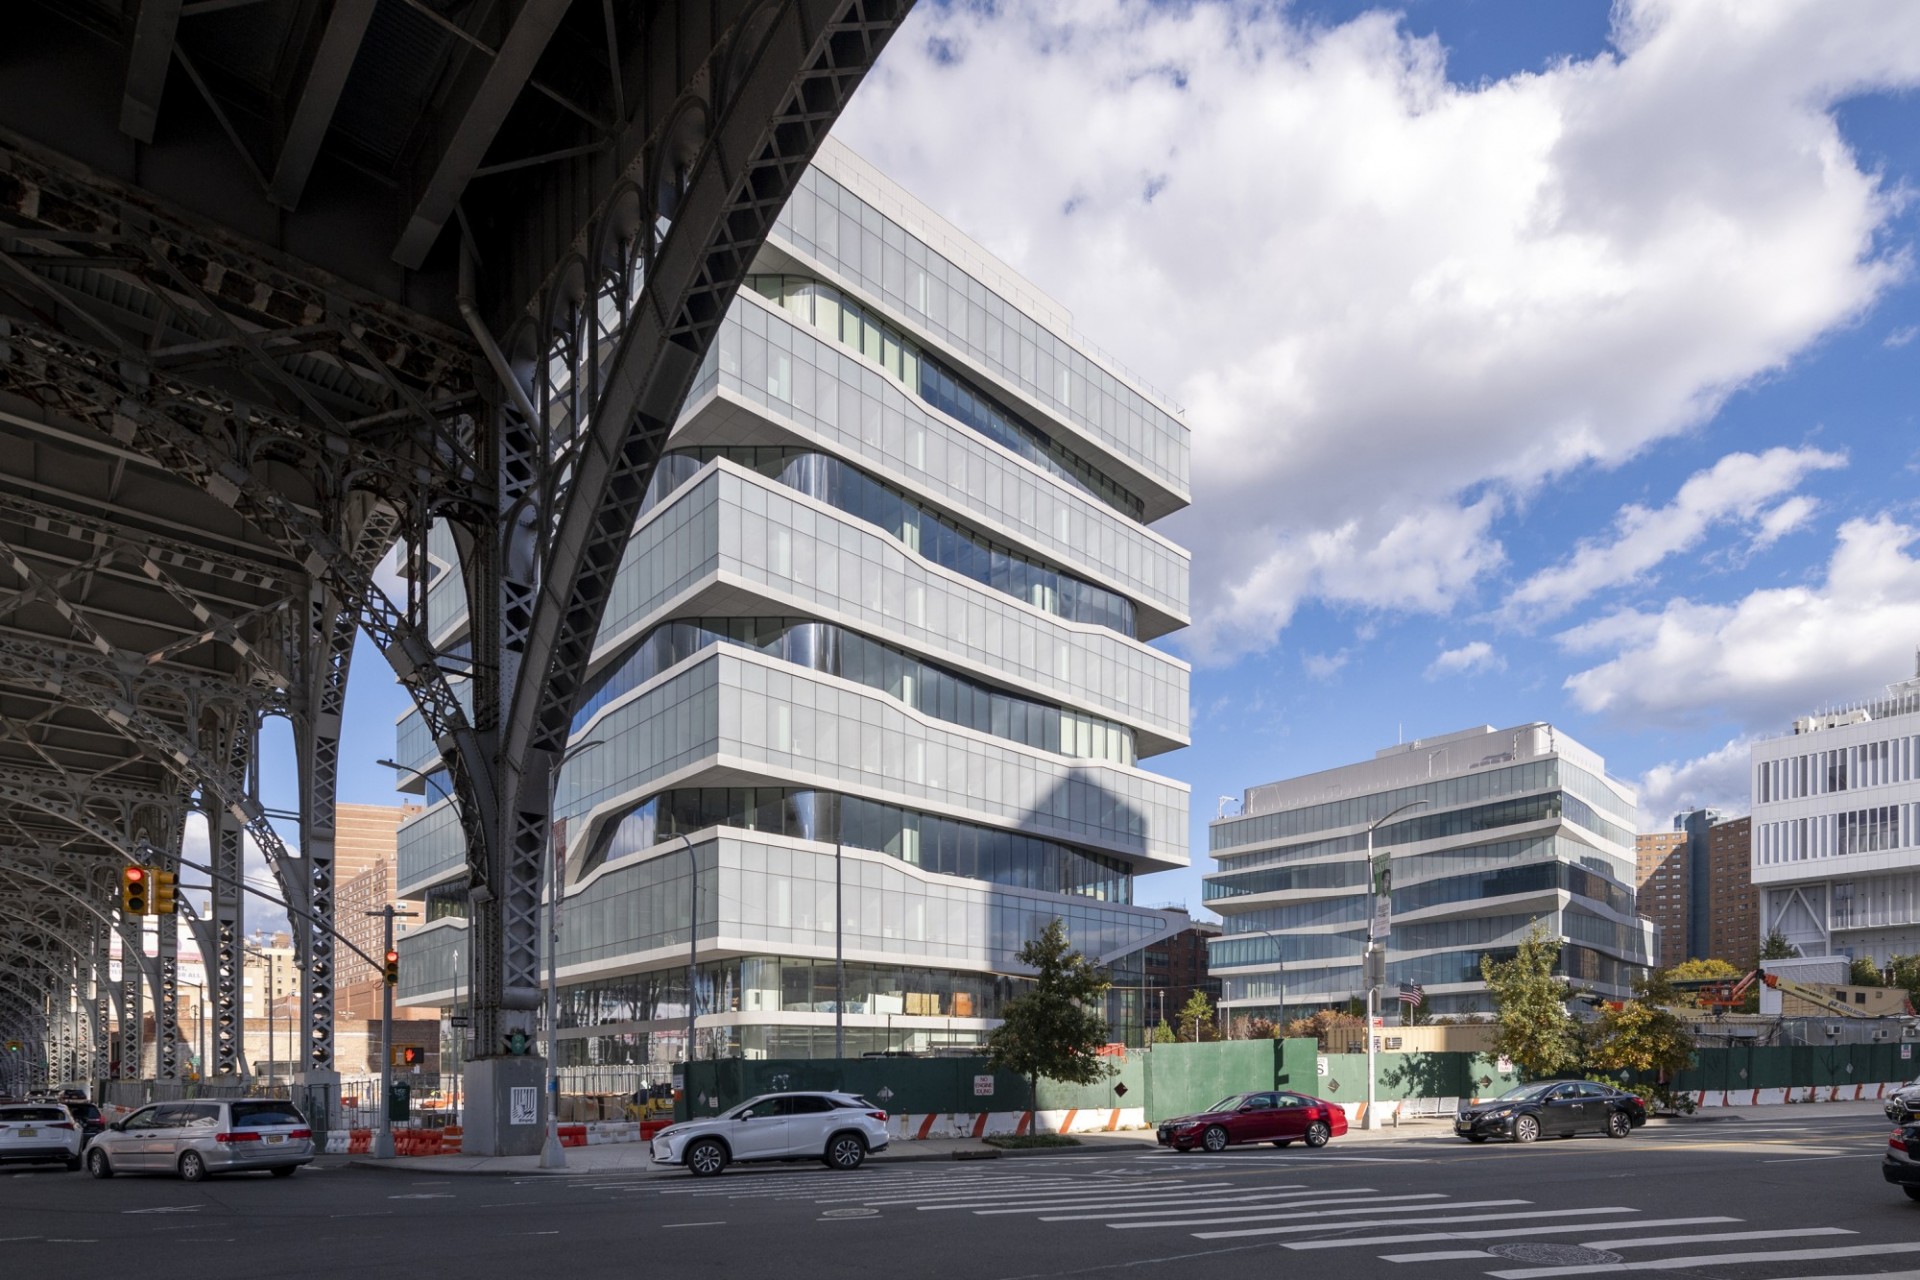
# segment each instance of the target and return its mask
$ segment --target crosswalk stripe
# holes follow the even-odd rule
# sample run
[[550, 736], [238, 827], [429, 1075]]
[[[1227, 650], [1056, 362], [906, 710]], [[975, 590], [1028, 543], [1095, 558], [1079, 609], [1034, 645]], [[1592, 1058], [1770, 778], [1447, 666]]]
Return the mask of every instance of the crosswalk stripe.
[[[1281, 1197], [1273, 1191], [1245, 1191], [1230, 1195], [1209, 1195], [1197, 1200], [1185, 1197], [1128, 1197], [1118, 1202], [1130, 1206], [1184, 1206], [1198, 1208], [1212, 1205], [1246, 1207], [1243, 1203], [1255, 1201], [1298, 1202], [1296, 1197]], [[1068, 1204], [1054, 1203], [1012, 1207], [973, 1210], [976, 1215], [983, 1216], [1045, 1212], [1051, 1209], [1075, 1207]], [[1159, 1216], [1167, 1211], [1163, 1208], [1135, 1213], [1095, 1215], [1100, 1217], [1121, 1216]], [[1372, 1188], [1363, 1188], [1358, 1191], [1371, 1192]]]
[[[1721, 1233], [1709, 1233], [1661, 1237], [1647, 1237], [1622, 1240], [1604, 1239], [1581, 1242], [1581, 1247], [1607, 1250], [1635, 1247], [1653, 1247], [1714, 1242], [1788, 1238], [1800, 1239], [1813, 1236], [1852, 1235], [1858, 1232], [1837, 1228], [1807, 1228], [1809, 1229]], [[1381, 1255], [1382, 1260], [1398, 1263], [1424, 1262], [1502, 1256], [1483, 1250], [1438, 1250], [1434, 1251]]]
[[1697, 1255], [1630, 1263], [1620, 1262], [1592, 1265], [1528, 1268], [1486, 1273], [1496, 1280], [1545, 1280], [1555, 1277], [1627, 1271], [1680, 1270], [1696, 1267], [1723, 1266], [1751, 1262], [1771, 1263], [1847, 1257], [1867, 1257], [1920, 1252], [1920, 1243], [1892, 1243], [1872, 1245], [1844, 1246], [1840, 1248]]
[[[917, 1204], [922, 1208], [989, 1208], [1013, 1202], [1049, 1199], [1092, 1203], [1113, 1200], [1114, 1189], [1075, 1188], [1019, 1188], [1002, 1191], [966, 1193], [926, 1190], [916, 1196], [877, 1198], [863, 1198], [862, 1203], [879, 1205], [890, 1204]], [[1212, 1182], [1167, 1184], [1184, 1191], [1199, 1193], [1232, 1190], [1241, 1183]]]
[[[1328, 1230], [1332, 1228], [1347, 1229], [1377, 1226], [1397, 1227], [1407, 1225], [1407, 1219], [1394, 1217], [1336, 1223], [1320, 1223], [1193, 1233], [1195, 1238], [1204, 1240], [1244, 1238]], [[1602, 1208], [1588, 1208], [1422, 1218], [1421, 1223], [1446, 1223], [1500, 1221], [1639, 1212], [1629, 1207], [1614, 1206]], [[1432, 1206], [1436, 1208], [1448, 1209], [1461, 1206]], [[1115, 1224], [1116, 1228], [1138, 1224]]]
[[[1523, 1199], [1500, 1199], [1435, 1203], [1445, 1199], [1440, 1193], [1424, 1193], [1419, 1195], [1371, 1198], [1369, 1203], [1358, 1207], [1339, 1209], [1316, 1209], [1310, 1212], [1289, 1215], [1295, 1218], [1322, 1218], [1381, 1212], [1407, 1213], [1424, 1213], [1428, 1211], [1450, 1211], [1456, 1209], [1524, 1205], [1534, 1203]], [[1137, 1222], [1113, 1222], [1108, 1224], [1115, 1229], [1144, 1229], [1168, 1227], [1208, 1226], [1271, 1220], [1275, 1214], [1269, 1212], [1230, 1216], [1176, 1217], [1170, 1218], [1163, 1214], [1153, 1221]], [[1428, 1200], [1427, 1204], [1395, 1203], [1389, 1207], [1387, 1201], [1403, 1202], [1413, 1200]], [[1283, 1204], [1270, 1207], [1290, 1211], [1294, 1206]], [[1107, 1217], [1112, 1215], [1088, 1215], [1092, 1217]], [[1245, 1208], [1267, 1207], [1250, 1205]]]
[[[1727, 1216], [1705, 1216], [1667, 1219], [1626, 1219], [1616, 1223], [1585, 1222], [1532, 1227], [1501, 1227], [1498, 1233], [1503, 1237], [1534, 1236], [1587, 1233], [1599, 1230], [1639, 1230], [1660, 1227], [1738, 1223], [1743, 1219]], [[1435, 1241], [1456, 1241], [1477, 1236], [1481, 1233], [1464, 1231], [1444, 1232], [1435, 1231], [1323, 1240], [1282, 1242], [1284, 1248], [1297, 1251], [1307, 1251]], [[1603, 1243], [1592, 1247], [1606, 1247]]]
[[[1920, 1280], [1920, 1270], [1906, 1269], [1898, 1271], [1869, 1273], [1873, 1280]], [[1789, 1277], [1780, 1277], [1775, 1280], [1864, 1280], [1860, 1273], [1808, 1275]]]
[[1847, 1235], [1856, 1235], [1857, 1231], [1834, 1227], [1820, 1227], [1789, 1230], [1771, 1230], [1742, 1232], [1708, 1233], [1662, 1237], [1648, 1237], [1581, 1242], [1584, 1247], [1600, 1249], [1612, 1249], [1732, 1241]]
[[[1372, 1206], [1403, 1205], [1410, 1211], [1452, 1206], [1411, 1204], [1405, 1202], [1445, 1200], [1445, 1193], [1409, 1193], [1389, 1196], [1371, 1194], [1361, 1197], [1321, 1198], [1303, 1199], [1298, 1197], [1262, 1198], [1250, 1203], [1222, 1203], [1212, 1208], [1205, 1205], [1194, 1206], [1194, 1213], [1179, 1215], [1165, 1208], [1140, 1211], [1122, 1209], [1086, 1214], [1042, 1217], [1043, 1222], [1150, 1218], [1156, 1221], [1140, 1224], [1146, 1226], [1199, 1224], [1266, 1220], [1281, 1212], [1326, 1205], [1358, 1205], [1362, 1207], [1338, 1212], [1361, 1213], [1374, 1211]], [[1240, 1217], [1218, 1217], [1213, 1215], [1225, 1212], [1242, 1213], [1254, 1210], [1264, 1211]], [[1484, 1203], [1515, 1204], [1529, 1203], [1520, 1199]], [[1295, 1215], [1314, 1218], [1318, 1213]]]

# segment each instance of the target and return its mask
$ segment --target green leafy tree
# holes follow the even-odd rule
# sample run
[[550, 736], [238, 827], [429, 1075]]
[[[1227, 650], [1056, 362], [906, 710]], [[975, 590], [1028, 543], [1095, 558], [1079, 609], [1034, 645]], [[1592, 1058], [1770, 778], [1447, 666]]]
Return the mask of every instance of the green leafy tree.
[[1853, 958], [1850, 967], [1849, 984], [1856, 986], [1879, 987], [1886, 985], [1880, 968], [1870, 957], [1858, 956]]
[[1152, 1042], [1156, 1044], [1175, 1043], [1177, 1038], [1172, 1028], [1163, 1018], [1152, 1031]]
[[1727, 979], [1740, 977], [1743, 971], [1725, 960], [1714, 958], [1701, 959], [1692, 957], [1665, 971], [1666, 978], [1672, 981], [1694, 981]]
[[1195, 1042], [1217, 1038], [1214, 1025], [1214, 1009], [1211, 1001], [1203, 990], [1195, 989], [1179, 1012], [1179, 1032], [1182, 1038]]
[[1690, 1026], [1671, 1009], [1681, 999], [1664, 974], [1655, 973], [1636, 984], [1636, 997], [1616, 1007], [1604, 1003], [1588, 1037], [1588, 1065], [1607, 1072], [1630, 1071], [1655, 1074], [1662, 1083], [1689, 1064], [1696, 1044]]
[[1034, 986], [1003, 1004], [1001, 1025], [989, 1033], [986, 1050], [993, 1065], [1027, 1078], [1037, 1127], [1037, 1080], [1042, 1075], [1074, 1084], [1091, 1084], [1110, 1075], [1111, 1067], [1098, 1053], [1107, 1041], [1107, 1025], [1099, 1004], [1112, 983], [1091, 962], [1070, 946], [1063, 921], [1056, 917], [1039, 935], [1022, 946], [1015, 958], [1035, 971]]
[[1763, 941], [1758, 959], [1762, 961], [1795, 958], [1800, 955], [1798, 948], [1787, 940], [1783, 934], [1776, 929], [1770, 932]]
[[1902, 956], [1896, 955], [1889, 958], [1889, 966], [1892, 971], [1893, 985], [1907, 990], [1910, 1006], [1920, 1010], [1920, 955], [1912, 955]]
[[1366, 1020], [1346, 1013], [1330, 1010], [1321, 1010], [1309, 1016], [1290, 1020], [1283, 1031], [1286, 1038], [1310, 1038], [1318, 1040], [1320, 1052], [1332, 1052], [1331, 1041], [1336, 1030], [1356, 1035], [1364, 1030]]
[[1536, 1078], [1557, 1074], [1576, 1065], [1581, 1054], [1576, 1025], [1564, 1006], [1565, 992], [1553, 969], [1562, 948], [1559, 940], [1549, 935], [1538, 919], [1518, 945], [1514, 958], [1498, 963], [1483, 955], [1480, 969], [1494, 1000], [1496, 1011], [1495, 1053], [1512, 1059], [1525, 1075]]

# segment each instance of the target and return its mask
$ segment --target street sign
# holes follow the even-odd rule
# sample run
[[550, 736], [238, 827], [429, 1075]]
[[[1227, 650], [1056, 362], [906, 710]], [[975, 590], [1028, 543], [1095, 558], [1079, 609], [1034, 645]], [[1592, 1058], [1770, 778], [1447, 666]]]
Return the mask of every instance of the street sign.
[[894, 1095], [890, 1088], [883, 1086], [874, 1096], [883, 1104], [889, 1102]]
[[976, 1097], [985, 1097], [994, 1095], [994, 1077], [990, 1074], [973, 1076], [973, 1092]]
[[457, 1028], [464, 1028], [470, 1026], [470, 1017], [467, 1015], [455, 1015], [450, 1018], [450, 1025]]
[[1128, 1088], [1123, 1082], [1115, 1085], [1114, 1090], [1115, 1096], [1124, 1098], [1128, 1092]]

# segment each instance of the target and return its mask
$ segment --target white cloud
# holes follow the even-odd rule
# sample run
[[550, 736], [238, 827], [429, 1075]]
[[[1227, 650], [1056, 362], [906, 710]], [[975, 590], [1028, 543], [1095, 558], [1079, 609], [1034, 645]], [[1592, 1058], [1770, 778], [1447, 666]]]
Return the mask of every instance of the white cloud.
[[1581, 709], [1630, 718], [1682, 723], [1708, 711], [1763, 732], [1782, 732], [1793, 717], [1825, 703], [1870, 696], [1883, 685], [1909, 675], [1913, 644], [1920, 638], [1920, 560], [1908, 553], [1920, 531], [1884, 516], [1846, 522], [1820, 583], [1757, 590], [1730, 606], [1675, 599], [1658, 612], [1623, 611], [1563, 633], [1558, 639], [1571, 652], [1612, 652], [1610, 659], [1571, 676], [1564, 683]]
[[1685, 480], [1672, 502], [1657, 510], [1633, 504], [1618, 511], [1608, 540], [1583, 540], [1569, 560], [1533, 575], [1512, 593], [1505, 608], [1509, 616], [1533, 614], [1552, 617], [1605, 589], [1635, 581], [1668, 557], [1696, 546], [1714, 525], [1732, 521], [1755, 525], [1754, 544], [1765, 547], [1806, 522], [1815, 508], [1812, 500], [1799, 495], [1768, 506], [1798, 486], [1810, 472], [1845, 466], [1845, 455], [1813, 449], [1773, 448], [1763, 454], [1733, 453]]
[[1883, 346], [1890, 349], [1896, 349], [1904, 347], [1912, 342], [1916, 336], [1920, 336], [1920, 326], [1907, 325], [1890, 332], [1883, 341]]
[[1328, 680], [1349, 663], [1351, 654], [1348, 650], [1344, 649], [1332, 654], [1303, 654], [1302, 663], [1308, 675], [1317, 680]]
[[1674, 816], [1680, 812], [1697, 808], [1716, 808], [1734, 817], [1749, 812], [1751, 795], [1750, 770], [1752, 738], [1737, 738], [1708, 754], [1685, 761], [1664, 763], [1650, 768], [1642, 776], [1637, 786], [1643, 831], [1669, 830]]
[[1430, 664], [1425, 673], [1427, 680], [1435, 680], [1446, 676], [1472, 674], [1495, 670], [1505, 670], [1506, 663], [1486, 641], [1474, 641], [1460, 647], [1444, 651]]
[[[1855, 94], [1920, 83], [1920, 7], [1895, 0], [1850, 5], [1626, 0], [1615, 9], [1617, 51], [1470, 88], [1448, 84], [1440, 45], [1402, 34], [1392, 13], [1370, 12], [1336, 27], [1310, 26], [1281, 6], [1161, 5], [1139, 0], [1015, 0], [917, 8], [851, 106], [839, 132], [892, 175], [1070, 305], [1097, 338], [1191, 408], [1195, 508], [1169, 527], [1194, 549], [1196, 653], [1221, 660], [1269, 646], [1302, 600], [1320, 598], [1366, 610], [1449, 610], [1504, 559], [1482, 513], [1576, 467], [1614, 464], [1711, 416], [1729, 393], [1787, 362], [1822, 333], [1859, 317], [1905, 268], [1875, 246], [1897, 197], [1847, 150], [1829, 108]], [[1457, 527], [1448, 547], [1398, 537], [1408, 521]]]

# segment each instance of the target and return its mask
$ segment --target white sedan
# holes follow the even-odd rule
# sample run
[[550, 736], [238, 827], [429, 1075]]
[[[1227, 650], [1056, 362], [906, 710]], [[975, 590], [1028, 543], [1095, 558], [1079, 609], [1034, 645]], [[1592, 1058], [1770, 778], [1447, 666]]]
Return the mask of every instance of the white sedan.
[[70, 1172], [80, 1168], [83, 1137], [80, 1126], [62, 1105], [54, 1102], [0, 1106], [0, 1162], [61, 1162]]
[[716, 1117], [677, 1123], [653, 1135], [650, 1152], [653, 1163], [684, 1166], [698, 1177], [721, 1173], [729, 1163], [817, 1158], [834, 1170], [857, 1169], [869, 1153], [885, 1149], [889, 1141], [886, 1112], [858, 1095], [829, 1092], [762, 1094]]

